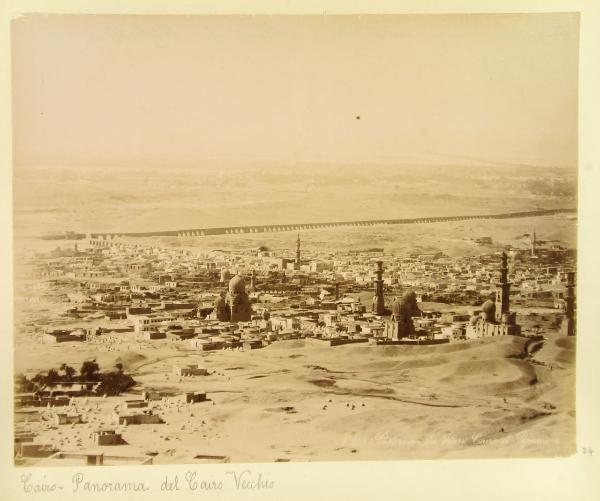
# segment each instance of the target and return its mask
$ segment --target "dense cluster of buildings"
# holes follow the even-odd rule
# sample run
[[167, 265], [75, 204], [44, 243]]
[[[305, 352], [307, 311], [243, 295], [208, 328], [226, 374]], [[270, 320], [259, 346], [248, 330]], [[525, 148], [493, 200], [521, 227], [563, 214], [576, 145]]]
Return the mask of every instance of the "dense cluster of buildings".
[[[534, 232], [529, 249], [508, 249], [500, 254], [484, 254], [478, 257], [452, 258], [440, 253], [391, 256], [378, 249], [341, 253], [319, 252], [303, 253], [299, 234], [292, 257], [286, 249], [272, 250], [262, 247], [248, 251], [215, 250], [201, 254], [175, 248], [159, 248], [112, 241], [90, 241], [86, 248], [58, 249], [50, 253], [31, 255], [23, 268], [19, 299], [33, 309], [42, 301], [60, 305], [59, 313], [41, 323], [32, 318], [24, 321], [20, 328], [39, 334], [43, 342], [90, 341], [106, 333], [131, 333], [143, 340], [168, 339], [185, 342], [192, 348], [203, 350], [230, 348], [256, 348], [280, 339], [309, 338], [335, 344], [346, 342], [445, 342], [478, 337], [521, 334], [521, 330], [511, 305], [545, 305], [562, 309], [568, 318], [574, 319], [573, 285], [568, 286], [575, 258], [571, 251], [539, 241]], [[446, 303], [462, 308], [458, 311], [436, 311], [431, 303]]]

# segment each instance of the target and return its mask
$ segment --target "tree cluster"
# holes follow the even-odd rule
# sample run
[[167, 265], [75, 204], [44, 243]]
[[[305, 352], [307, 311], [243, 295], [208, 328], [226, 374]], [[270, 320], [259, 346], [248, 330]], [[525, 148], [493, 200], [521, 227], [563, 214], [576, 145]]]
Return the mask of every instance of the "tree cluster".
[[48, 386], [52, 386], [63, 383], [100, 383], [95, 390], [98, 395], [114, 396], [126, 391], [136, 384], [135, 380], [130, 376], [123, 372], [123, 365], [120, 363], [115, 364], [114, 370], [101, 372], [98, 363], [94, 360], [86, 360], [82, 364], [78, 372], [72, 367], [65, 363], [61, 364], [58, 369], [52, 368], [45, 372], [41, 372], [29, 379], [23, 374], [17, 374], [15, 377], [15, 392], [19, 393], [24, 392], [34, 392]]

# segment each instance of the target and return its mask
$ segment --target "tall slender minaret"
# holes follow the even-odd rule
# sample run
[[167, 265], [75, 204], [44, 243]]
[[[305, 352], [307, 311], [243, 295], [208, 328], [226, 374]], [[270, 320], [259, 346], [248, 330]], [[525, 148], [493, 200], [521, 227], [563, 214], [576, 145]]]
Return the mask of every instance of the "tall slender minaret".
[[563, 334], [569, 336], [574, 336], [576, 331], [575, 326], [575, 299], [574, 295], [575, 283], [575, 272], [571, 271], [567, 273], [567, 280], [565, 296], [565, 315], [562, 326]]
[[536, 256], [536, 235], [535, 230], [534, 228], [533, 232], [531, 244], [531, 256]]
[[252, 291], [255, 291], [256, 289], [256, 274], [255, 269], [252, 269], [251, 278], [251, 282], [250, 287]]
[[384, 291], [383, 288], [383, 261], [377, 261], [377, 267], [375, 285], [375, 290], [374, 313], [382, 317], [385, 313]]
[[301, 243], [300, 238], [300, 234], [298, 233], [296, 245], [296, 265], [299, 269], [301, 258], [301, 251], [300, 247]]
[[501, 258], [500, 281], [497, 285], [498, 288], [496, 292], [496, 319], [498, 322], [502, 321], [503, 314], [510, 312], [510, 289], [511, 283], [508, 282], [508, 261], [506, 252], [502, 252]]

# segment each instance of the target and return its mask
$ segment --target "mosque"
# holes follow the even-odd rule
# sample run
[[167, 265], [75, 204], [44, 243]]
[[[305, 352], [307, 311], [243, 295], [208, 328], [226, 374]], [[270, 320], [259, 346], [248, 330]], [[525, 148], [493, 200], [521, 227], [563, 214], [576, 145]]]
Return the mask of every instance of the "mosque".
[[[497, 284], [495, 301], [489, 300], [483, 304], [480, 312], [470, 318], [465, 330], [466, 339], [494, 336], [513, 335], [521, 335], [521, 326], [516, 323], [516, 312], [510, 311], [510, 290], [511, 284], [508, 280], [508, 262], [507, 255], [503, 252], [501, 256], [500, 280]], [[385, 343], [400, 343], [414, 339], [428, 340], [424, 343], [442, 342], [441, 338], [436, 340], [425, 331], [416, 329], [412, 318], [423, 316], [418, 306], [415, 291], [409, 290], [400, 298], [394, 298], [391, 310], [391, 316], [385, 320], [384, 333]], [[375, 296], [372, 303], [373, 313], [384, 317], [387, 313], [383, 306], [382, 264], [378, 261], [377, 278], [375, 282]], [[573, 321], [567, 322], [565, 330], [573, 333]], [[569, 285], [573, 288], [574, 278], [569, 276]], [[571, 312], [567, 317], [572, 318]]]
[[492, 336], [511, 335], [521, 335], [521, 326], [516, 323], [516, 313], [510, 311], [510, 288], [511, 284], [508, 280], [508, 262], [506, 253], [503, 252], [501, 256], [500, 281], [497, 285], [496, 296], [496, 301], [488, 300], [482, 305], [482, 311], [477, 315], [471, 317], [470, 321], [466, 328], [466, 338], [475, 338]]
[[395, 297], [392, 304], [391, 311], [385, 306], [383, 271], [383, 261], [377, 261], [376, 277], [374, 281], [374, 295], [372, 301], [372, 311], [376, 316], [385, 317], [391, 315], [385, 322], [383, 337], [391, 341], [400, 341], [401, 339], [412, 338], [423, 334], [423, 332], [416, 332], [414, 326], [412, 317], [421, 316], [421, 311], [418, 307], [415, 291], [409, 290], [400, 298]]
[[416, 295], [414, 291], [409, 290], [399, 299], [395, 297], [392, 306], [392, 311], [390, 319], [385, 323], [384, 336], [389, 339], [395, 340], [399, 340], [403, 338], [412, 338], [419, 333], [415, 331], [413, 317], [421, 316], [421, 311], [418, 307], [417, 302]]
[[229, 282], [227, 293], [224, 292], [217, 298], [214, 304], [214, 309], [212, 315], [215, 319], [225, 322], [245, 322], [251, 320], [252, 310], [248, 294], [246, 291], [244, 278], [237, 273]]

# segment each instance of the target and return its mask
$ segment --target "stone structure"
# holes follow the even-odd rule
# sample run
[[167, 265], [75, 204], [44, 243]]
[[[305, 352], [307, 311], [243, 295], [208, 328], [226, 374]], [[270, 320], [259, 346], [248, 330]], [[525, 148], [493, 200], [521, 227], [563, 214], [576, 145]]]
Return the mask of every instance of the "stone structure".
[[94, 444], [98, 446], [121, 445], [126, 443], [123, 439], [121, 434], [116, 432], [114, 429], [100, 429], [93, 432]]
[[392, 307], [392, 314], [390, 320], [386, 321], [384, 336], [389, 339], [398, 340], [404, 338], [412, 337], [416, 334], [413, 321], [413, 317], [422, 315], [417, 303], [415, 291], [407, 291], [401, 299], [395, 298]]
[[184, 403], [196, 403], [206, 401], [206, 393], [204, 392], [184, 392], [180, 397], [181, 401]]
[[81, 414], [56, 413], [53, 417], [54, 417], [54, 421], [55, 425], [59, 425], [78, 424], [82, 423], [82, 418]]
[[226, 302], [224, 293], [221, 293], [219, 297], [215, 300], [213, 312], [213, 317], [217, 320], [224, 322], [230, 321], [231, 316], [231, 312], [229, 307]]
[[300, 247], [301, 243], [300, 238], [300, 234], [298, 233], [296, 245], [296, 252], [295, 269], [300, 269], [301, 259], [301, 249]]
[[224, 269], [221, 270], [220, 281], [221, 284], [225, 284], [231, 278], [228, 270], [224, 268]]
[[532, 217], [560, 214], [576, 213], [576, 208], [567, 208], [565, 209], [540, 209], [533, 211], [512, 212], [480, 215], [449, 216], [414, 218], [390, 219], [352, 221], [297, 224], [289, 225], [252, 226], [216, 227], [185, 230], [169, 230], [149, 232], [107, 233], [90, 233], [89, 238], [89, 245], [101, 247], [117, 245], [121, 242], [120, 238], [125, 237], [174, 236], [182, 237], [233, 234], [258, 233], [305, 230], [354, 226], [369, 226], [395, 224], [420, 224], [444, 222]]
[[385, 306], [383, 284], [383, 261], [377, 261], [377, 267], [375, 285], [375, 294], [373, 298], [372, 307], [372, 311], [377, 315], [381, 316], [385, 315]]
[[482, 306], [482, 319], [488, 322], [495, 322], [496, 318], [496, 306], [494, 302], [488, 299]]
[[567, 280], [565, 296], [565, 314], [561, 326], [562, 334], [568, 336], [573, 336], [576, 334], [575, 311], [575, 297], [574, 293], [575, 285], [575, 272], [567, 272]]
[[199, 368], [197, 364], [189, 364], [185, 366], [173, 366], [173, 374], [177, 376], [185, 377], [200, 376], [204, 376], [208, 375], [208, 370], [205, 368]]
[[116, 412], [112, 415], [116, 425], [129, 425], [152, 424], [159, 424], [163, 423], [163, 422], [159, 415], [153, 413], [152, 410], [147, 410], [140, 412], [126, 412], [122, 413]]
[[521, 327], [516, 324], [516, 314], [510, 311], [510, 282], [508, 282], [508, 272], [507, 255], [503, 251], [501, 258], [500, 280], [497, 285], [496, 298], [496, 302], [489, 300], [483, 304], [481, 314], [472, 316], [466, 328], [465, 335], [467, 339], [484, 337], [508, 335], [521, 335]]
[[245, 281], [243, 277], [238, 274], [230, 280], [227, 295], [225, 299], [230, 311], [230, 322], [243, 322], [251, 320], [252, 311], [248, 295], [245, 289]]
[[500, 282], [497, 283], [496, 298], [496, 321], [500, 322], [505, 314], [509, 313], [510, 289], [511, 284], [508, 280], [508, 260], [507, 255], [504, 251], [501, 256]]

